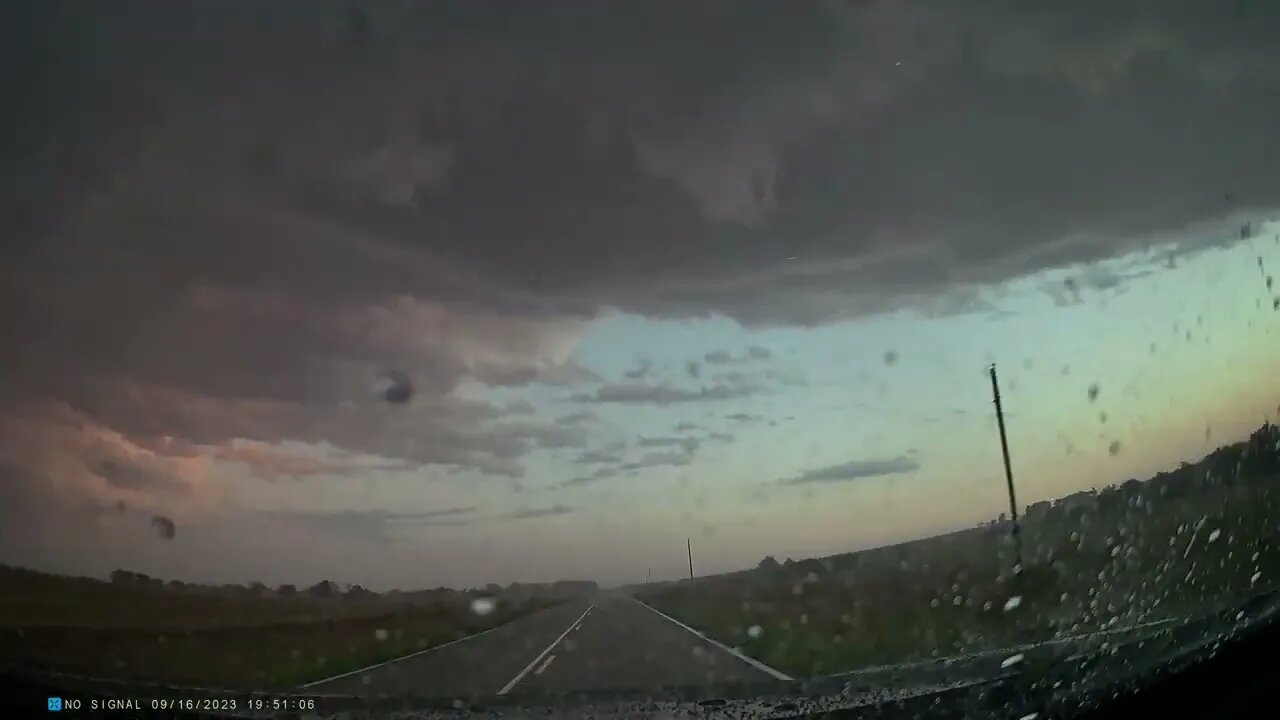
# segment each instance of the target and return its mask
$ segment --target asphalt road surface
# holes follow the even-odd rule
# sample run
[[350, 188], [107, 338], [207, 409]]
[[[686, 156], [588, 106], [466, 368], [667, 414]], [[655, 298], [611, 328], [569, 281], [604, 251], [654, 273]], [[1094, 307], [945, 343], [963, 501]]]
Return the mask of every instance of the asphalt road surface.
[[540, 691], [553, 692], [683, 686], [709, 686], [719, 683], [786, 678], [780, 673], [736, 654], [625, 595], [608, 593], [556, 606], [519, 619], [490, 631], [397, 660], [305, 686], [305, 692], [364, 696], [407, 695], [439, 697], [501, 695]]

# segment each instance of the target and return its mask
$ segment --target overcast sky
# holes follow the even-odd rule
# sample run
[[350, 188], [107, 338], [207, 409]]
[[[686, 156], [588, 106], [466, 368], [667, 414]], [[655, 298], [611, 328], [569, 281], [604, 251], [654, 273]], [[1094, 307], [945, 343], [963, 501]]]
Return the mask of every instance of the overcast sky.
[[[8, 4], [5, 23], [6, 118], [0, 294], [0, 562], [100, 576], [119, 566], [181, 580], [313, 583], [324, 578], [386, 588], [579, 578], [611, 583], [681, 575], [688, 536], [702, 572], [858, 549], [979, 523], [1007, 509], [985, 367], [1000, 366], [1020, 497], [1025, 503], [1151, 474], [1239, 437], [1277, 413], [1280, 300], [1270, 275], [1280, 264], [1280, 93], [1280, 5], [1239, 1], [1080, 2], [544, 3], [380, 3], [356, 12], [350, 2]], [[381, 383], [389, 370], [413, 382], [408, 403], [387, 403]]]

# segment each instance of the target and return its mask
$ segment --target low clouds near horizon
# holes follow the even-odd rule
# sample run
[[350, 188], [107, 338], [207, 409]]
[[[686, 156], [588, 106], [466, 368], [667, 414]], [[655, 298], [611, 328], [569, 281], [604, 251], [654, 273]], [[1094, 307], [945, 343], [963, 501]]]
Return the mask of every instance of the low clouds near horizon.
[[795, 477], [783, 480], [783, 484], [794, 485], [817, 483], [831, 483], [851, 481], [882, 476], [910, 473], [920, 469], [919, 463], [908, 455], [901, 455], [893, 458], [881, 459], [857, 460], [807, 471]]

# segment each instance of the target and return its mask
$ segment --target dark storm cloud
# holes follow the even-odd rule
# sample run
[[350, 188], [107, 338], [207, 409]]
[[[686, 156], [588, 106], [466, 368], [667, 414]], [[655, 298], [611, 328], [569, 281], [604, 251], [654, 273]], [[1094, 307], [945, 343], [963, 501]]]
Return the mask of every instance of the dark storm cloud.
[[579, 454], [573, 461], [577, 464], [604, 464], [621, 462], [622, 458], [621, 451], [625, 448], [625, 444], [612, 444], [600, 449], [588, 450]]
[[555, 505], [550, 507], [540, 508], [526, 508], [515, 511], [504, 517], [511, 519], [531, 519], [555, 516], [569, 514], [575, 512], [574, 508], [562, 505]]
[[277, 511], [259, 511], [263, 518], [298, 524], [320, 533], [329, 534], [362, 541], [385, 542], [394, 540], [398, 535], [416, 528], [442, 526], [460, 526], [472, 522], [477, 511], [476, 507], [459, 507], [438, 510], [415, 512], [398, 512], [382, 510], [371, 510], [327, 512]]
[[572, 478], [559, 484], [559, 487], [570, 487], [586, 485], [605, 479], [611, 478], [617, 476], [617, 470], [610, 468], [601, 468], [590, 474]]
[[[11, 94], [0, 212], [6, 226], [0, 256], [0, 396], [62, 400], [145, 447], [168, 435], [189, 446], [248, 440], [321, 442], [417, 464], [439, 464], [519, 477], [524, 455], [539, 448], [579, 447], [578, 436], [500, 423], [502, 411], [456, 397], [464, 380], [493, 386], [598, 383], [599, 376], [567, 359], [587, 323], [607, 307], [667, 318], [724, 314], [748, 325], [811, 325], [908, 305], [932, 312], [981, 307], [972, 285], [1116, 255], [1161, 232], [1279, 205], [1280, 49], [1272, 36], [1280, 5], [1159, 0], [1114, 4], [1027, 2], [1004, 6], [886, 0], [860, 3], [646, 3], [624, 12], [596, 3], [531, 4], [499, 12], [473, 4], [375, 4], [361, 42], [353, 44], [344, 4], [272, 3], [249, 14], [230, 4], [136, 3], [123, 7], [45, 3], [4, 27], [10, 64], [31, 76]], [[667, 404], [743, 397], [755, 388], [607, 385], [578, 395], [589, 402]], [[368, 388], [390, 367], [411, 378], [416, 394], [402, 406], [373, 402]], [[1116, 280], [1099, 276], [1079, 289], [1096, 290]]]
[[841, 464], [808, 471], [794, 478], [782, 481], [785, 484], [795, 485], [800, 484], [842, 482], [881, 476], [914, 472], [921, 466], [907, 454], [890, 459], [856, 460]]
[[647, 359], [642, 359], [638, 366], [625, 372], [624, 375], [627, 379], [636, 380], [643, 378], [652, 370], [654, 365], [652, 361]]
[[520, 386], [538, 383], [556, 386], [565, 386], [583, 383], [598, 382], [602, 380], [598, 373], [572, 362], [544, 367], [532, 365], [519, 365], [509, 366], [482, 364], [474, 366], [470, 370], [470, 374], [486, 384], [494, 387], [509, 386]]
[[750, 346], [741, 356], [735, 357], [731, 352], [723, 350], [714, 351], [706, 355], [704, 359], [707, 363], [715, 365], [724, 365], [757, 362], [770, 359], [773, 354], [769, 349], [758, 346]]
[[595, 412], [587, 410], [571, 413], [557, 418], [555, 422], [561, 425], [575, 425], [585, 423], [594, 422], [599, 419]]
[[740, 371], [730, 371], [725, 373], [717, 373], [713, 379], [719, 382], [727, 383], [733, 385], [739, 385], [745, 382], [747, 378], [746, 374]]
[[518, 400], [506, 404], [503, 409], [507, 413], [515, 415], [535, 414], [536, 409], [533, 404], [525, 400]]
[[693, 458], [691, 454], [686, 452], [664, 451], [657, 451], [644, 454], [636, 460], [624, 463], [618, 467], [622, 471], [632, 471], [655, 467], [682, 467], [691, 463]]
[[600, 388], [594, 393], [576, 395], [573, 399], [579, 402], [665, 405], [694, 402], [729, 400], [749, 396], [760, 392], [759, 388], [747, 385], [731, 386], [722, 384], [703, 387], [697, 390], [690, 390], [663, 385], [637, 384], [606, 385]]
[[697, 438], [685, 437], [642, 437], [635, 443], [639, 447], [649, 448], [660, 447], [679, 447], [687, 454], [693, 454], [698, 449], [700, 442]]

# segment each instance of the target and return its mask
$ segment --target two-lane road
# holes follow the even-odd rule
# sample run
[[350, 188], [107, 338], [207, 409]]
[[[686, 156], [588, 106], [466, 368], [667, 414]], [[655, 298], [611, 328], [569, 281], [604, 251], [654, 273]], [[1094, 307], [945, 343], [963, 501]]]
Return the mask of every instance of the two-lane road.
[[359, 695], [478, 696], [539, 691], [553, 692], [672, 686], [710, 686], [715, 684], [786, 677], [777, 671], [733, 653], [626, 595], [608, 593], [543, 610], [482, 634], [384, 664], [305, 686], [307, 692]]

